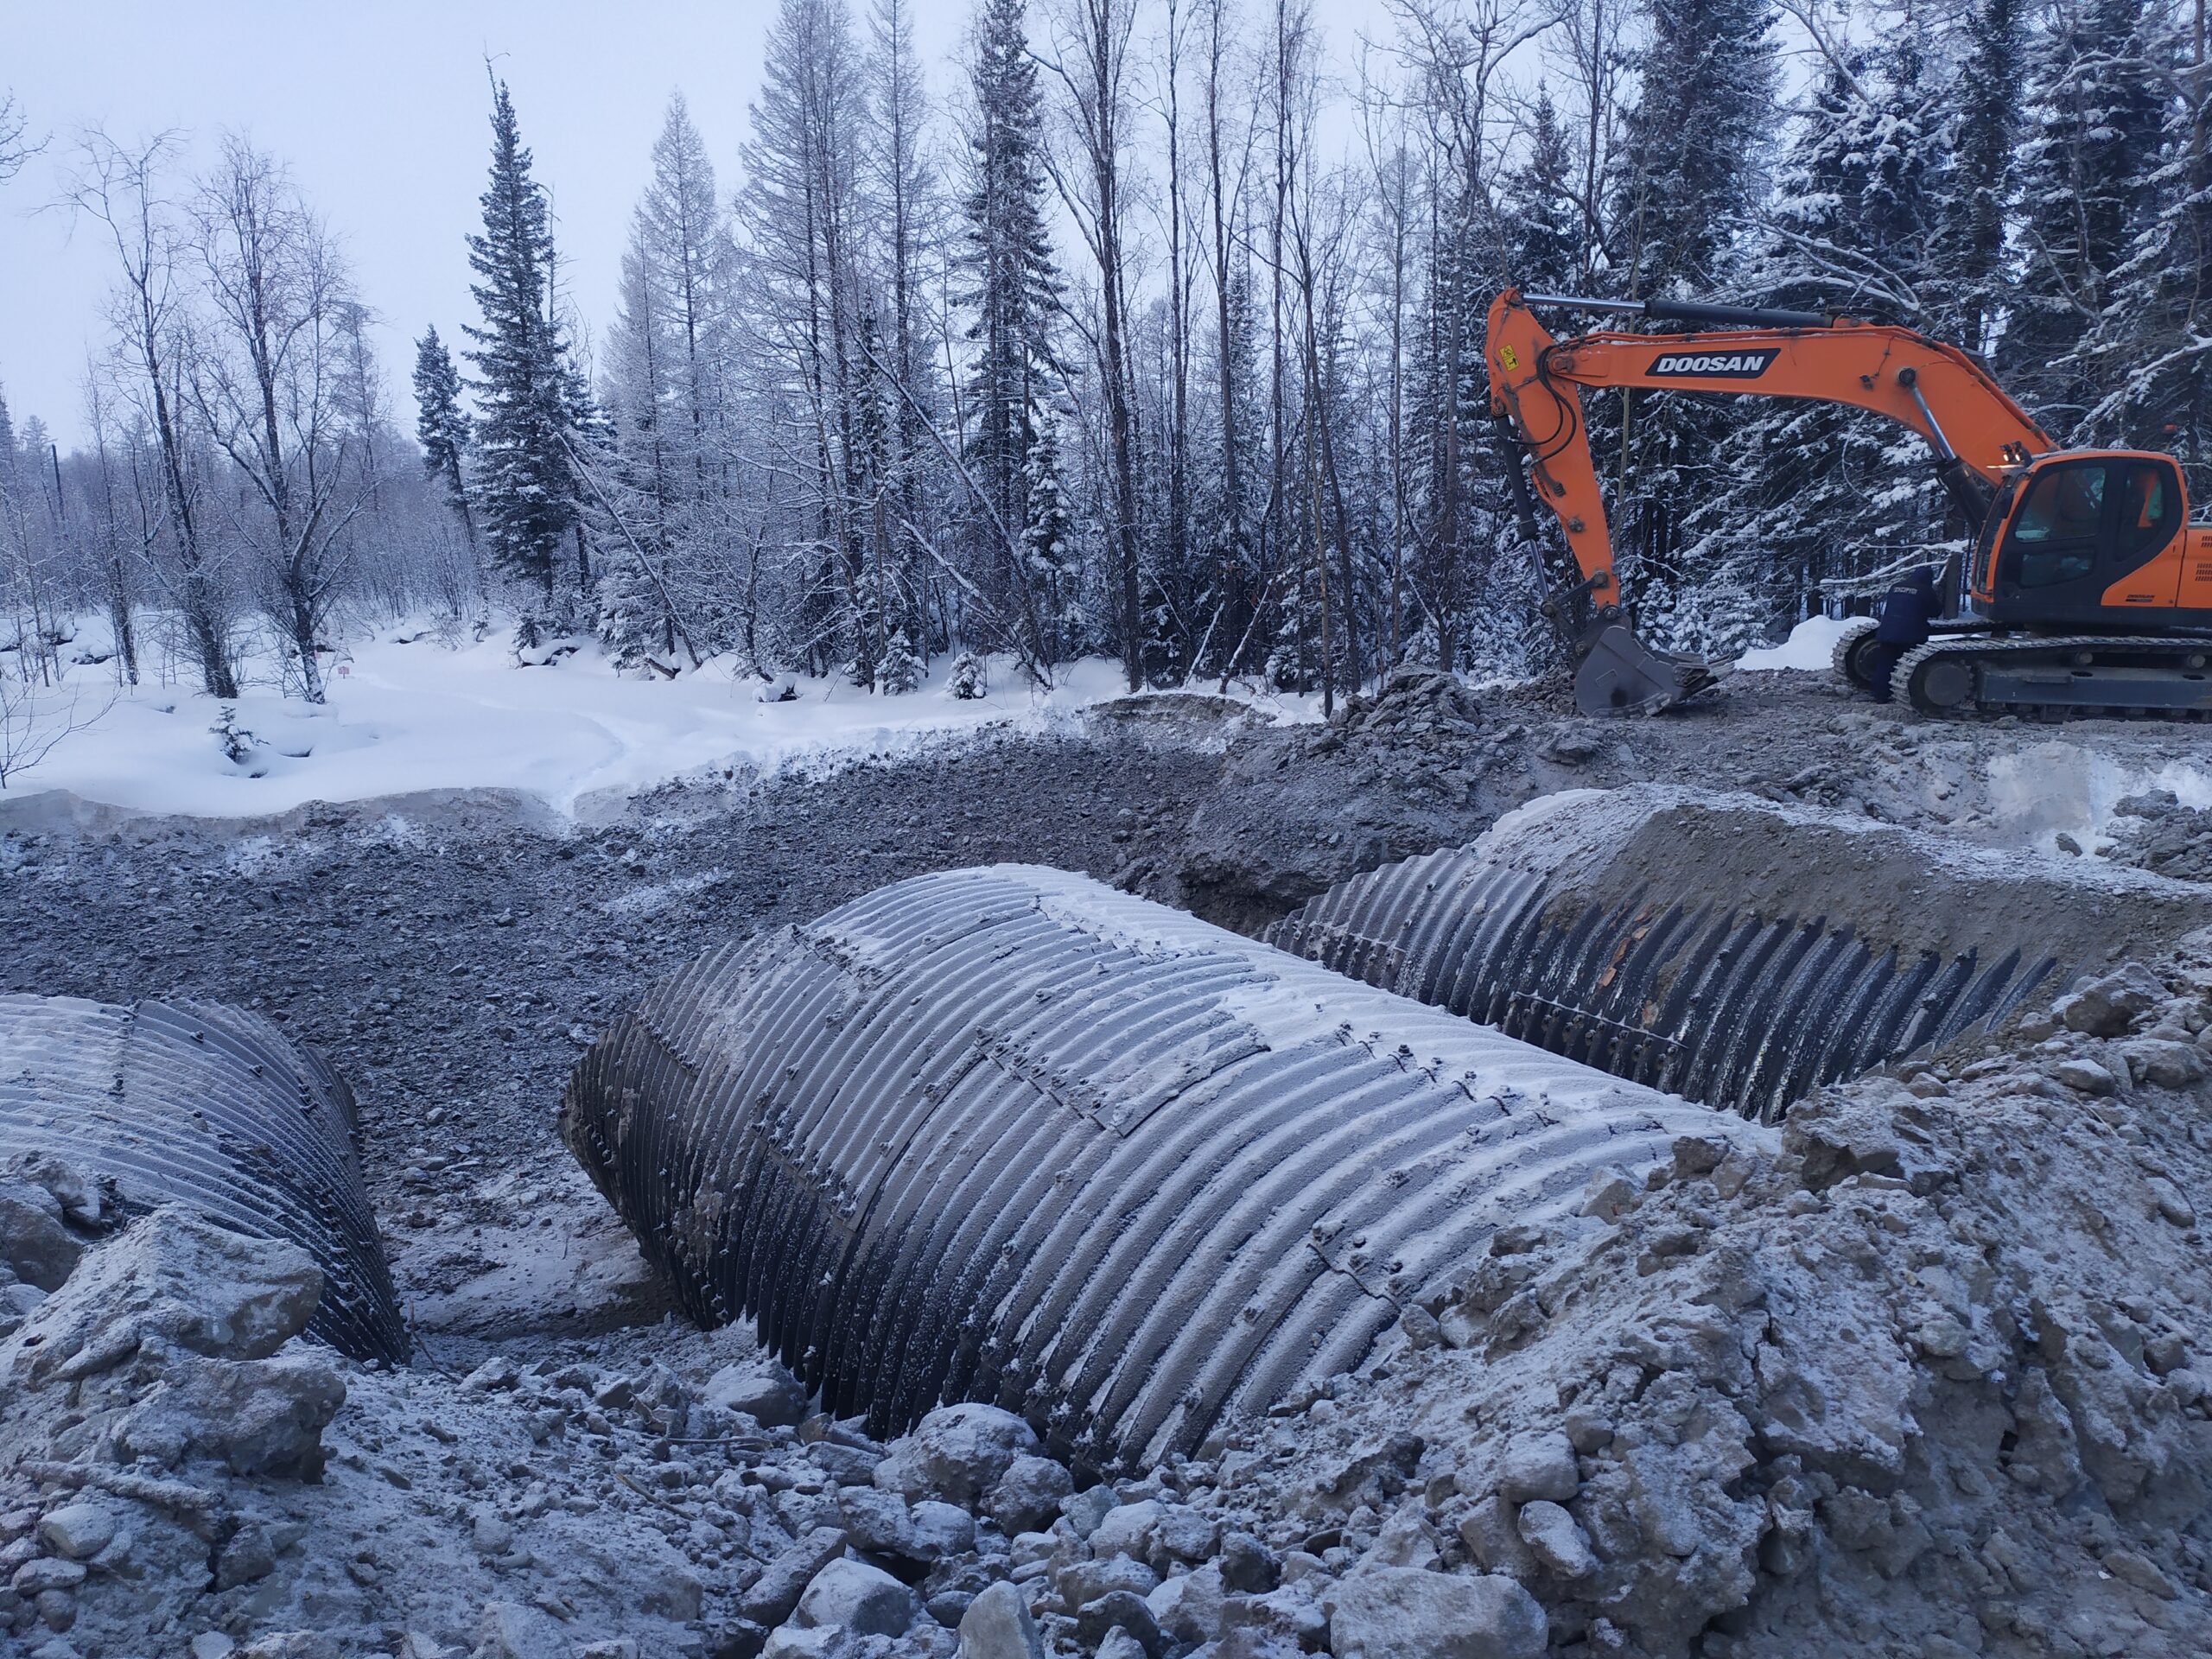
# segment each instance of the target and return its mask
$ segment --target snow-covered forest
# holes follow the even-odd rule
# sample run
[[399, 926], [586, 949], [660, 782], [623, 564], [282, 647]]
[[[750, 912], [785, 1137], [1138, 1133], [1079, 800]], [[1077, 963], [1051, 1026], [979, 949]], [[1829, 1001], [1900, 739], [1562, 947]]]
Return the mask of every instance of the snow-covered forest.
[[[715, 655], [899, 694], [942, 654], [1004, 652], [1040, 683], [1082, 655], [1119, 658], [1131, 685], [1242, 677], [1335, 697], [1402, 660], [1522, 675], [1549, 657], [1535, 556], [1515, 531], [1482, 374], [1483, 310], [1497, 288], [1763, 302], [1891, 318], [1967, 346], [2062, 439], [2173, 449], [2207, 486], [2204, 288], [2212, 216], [2203, 18], [2174, 0], [1916, 0], [1844, 10], [1798, 0], [1401, 0], [1376, 38], [1351, 38], [1307, 0], [980, 0], [957, 63], [923, 60], [908, 0], [779, 0], [745, 143], [717, 155], [674, 99], [624, 246], [563, 240], [531, 156], [531, 87], [488, 76], [486, 149], [450, 162], [483, 183], [471, 316], [414, 320], [413, 407], [393, 397], [335, 226], [283, 158], [237, 137], [188, 156], [175, 137], [40, 130], [21, 87], [0, 112], [0, 179], [35, 142], [67, 150], [77, 230], [111, 251], [108, 338], [84, 385], [86, 442], [65, 453], [34, 410], [0, 410], [0, 538], [7, 677], [49, 677], [72, 615], [107, 613], [118, 676], [135, 681], [156, 652], [213, 696], [234, 696], [249, 646], [308, 701], [323, 696], [317, 648], [350, 622], [429, 612], [461, 632], [514, 628], [520, 649], [594, 632], [629, 666], [673, 677]], [[1947, 536], [1943, 504], [1916, 439], [1832, 408], [1605, 396], [1591, 404], [1642, 627], [1656, 643], [1726, 654], [1847, 597], [1853, 580]], [[619, 309], [578, 316], [563, 276], [583, 261], [620, 264]]]

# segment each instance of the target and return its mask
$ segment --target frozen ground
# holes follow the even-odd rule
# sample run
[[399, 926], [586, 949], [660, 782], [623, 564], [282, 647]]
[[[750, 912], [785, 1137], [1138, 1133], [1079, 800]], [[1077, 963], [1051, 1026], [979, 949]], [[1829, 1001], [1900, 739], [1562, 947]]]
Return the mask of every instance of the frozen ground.
[[[1322, 727], [1258, 728], [1203, 699], [1151, 698], [836, 766], [664, 782], [588, 823], [547, 810], [544, 796], [452, 791], [219, 818], [114, 815], [54, 791], [0, 803], [0, 988], [100, 996], [200, 995], [261, 1007], [327, 1051], [362, 1096], [369, 1182], [422, 1342], [423, 1363], [395, 1376], [342, 1370], [323, 1484], [183, 1464], [164, 1478], [217, 1494], [223, 1544], [141, 1517], [132, 1549], [76, 1566], [40, 1526], [71, 1494], [16, 1473], [0, 1497], [0, 1556], [30, 1589], [23, 1652], [137, 1659], [215, 1630], [264, 1656], [345, 1655], [749, 1654], [823, 1523], [911, 1580], [931, 1612], [898, 1637], [785, 1633], [778, 1656], [941, 1652], [969, 1595], [1007, 1579], [1055, 1653], [1124, 1658], [1211, 1643], [1210, 1659], [1449, 1652], [1417, 1618], [1482, 1600], [1527, 1656], [1530, 1605], [1558, 1657], [2199, 1654], [2212, 1606], [2203, 1499], [2212, 1306], [2202, 1232], [2212, 1111], [2202, 1072], [2212, 968], [2173, 960], [2116, 1011], [2002, 1034], [1982, 1049], [1805, 1103], [1771, 1165], [1706, 1168], [1692, 1147], [1664, 1188], [1607, 1200], [1619, 1224], [1597, 1247], [1535, 1239], [1484, 1261], [1377, 1365], [1222, 1454], [1071, 1508], [1002, 1516], [946, 1458], [915, 1484], [824, 1427], [734, 1429], [711, 1379], [753, 1363], [741, 1331], [711, 1341], [683, 1328], [550, 1131], [562, 1079], [613, 1009], [709, 943], [795, 921], [917, 870], [1015, 859], [1078, 869], [1254, 927], [1349, 871], [1472, 835], [1538, 794], [1649, 779], [1847, 810], [1986, 847], [2044, 846], [2194, 878], [2212, 867], [2201, 727], [1932, 725], [1784, 671], [1740, 675], [1679, 718], [1623, 724], [1576, 720], [1535, 690], [1481, 693], [1415, 677]], [[129, 1520], [147, 1504], [107, 1492], [86, 1499]], [[162, 1386], [159, 1368], [115, 1373], [116, 1389]], [[1094, 1531], [1106, 1498], [1137, 1511]]]
[[[384, 629], [346, 647], [327, 667], [328, 702], [320, 709], [263, 687], [223, 704], [181, 683], [146, 683], [120, 694], [88, 728], [71, 735], [8, 791], [67, 791], [89, 801], [146, 812], [238, 818], [281, 812], [310, 801], [353, 801], [440, 789], [501, 789], [531, 795], [563, 814], [607, 812], [638, 790], [683, 777], [756, 776], [825, 760], [895, 754], [921, 743], [1000, 728], [1027, 734], [1067, 730], [1084, 709], [1125, 694], [1119, 664], [1094, 658], [1063, 666], [1050, 690], [1035, 688], [1009, 659], [992, 659], [983, 697], [956, 700], [945, 689], [951, 658], [939, 658], [916, 693], [879, 696], [837, 677], [762, 681], [725, 656], [670, 681], [647, 669], [620, 673], [594, 641], [540, 648], [523, 667], [503, 630], [480, 642], [451, 642], [417, 623]], [[105, 667], [79, 665], [47, 701], [91, 714], [109, 702]], [[1230, 688], [1272, 717], [1313, 718], [1301, 699], [1262, 698]], [[251, 736], [234, 761], [213, 729], [227, 706], [234, 728]], [[84, 620], [70, 652], [88, 656], [103, 651], [99, 622]], [[785, 686], [797, 694], [789, 701], [761, 700]]]

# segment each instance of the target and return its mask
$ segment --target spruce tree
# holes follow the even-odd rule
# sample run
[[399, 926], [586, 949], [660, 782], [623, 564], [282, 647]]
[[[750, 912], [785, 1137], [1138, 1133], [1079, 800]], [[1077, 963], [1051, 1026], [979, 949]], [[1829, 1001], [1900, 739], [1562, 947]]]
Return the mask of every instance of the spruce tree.
[[[480, 199], [484, 229], [468, 238], [471, 266], [481, 280], [471, 287], [484, 321], [466, 330], [478, 347], [466, 354], [477, 371], [475, 505], [494, 559], [512, 576], [537, 587], [549, 612], [555, 607], [563, 543], [579, 528], [579, 481], [572, 458], [590, 401], [570, 356], [554, 302], [555, 256], [544, 188], [534, 179], [506, 83], [494, 81], [490, 183]], [[578, 586], [587, 573], [579, 559]]]
[[[1695, 623], [1676, 637], [1688, 648], [1732, 655], [1773, 627], [1809, 614], [1820, 581], [1843, 575], [1837, 556], [1882, 560], [1942, 535], [1945, 509], [1920, 441], [1885, 419], [1827, 401], [1732, 399], [1722, 410], [1714, 493], [1697, 500], [1685, 514], [1683, 566], [1700, 575]], [[1738, 283], [1743, 291], [1776, 306], [1880, 316], [1928, 327], [1944, 301], [1936, 232], [1946, 210], [1943, 181], [1945, 122], [1926, 83], [1923, 46], [1905, 18], [1887, 52], [1834, 67], [1796, 118], [1790, 143], [1777, 172], [1768, 225]]]
[[417, 343], [413, 383], [417, 403], [416, 434], [422, 448], [425, 475], [435, 484], [459, 520], [470, 547], [474, 547], [475, 533], [470, 508], [466, 461], [472, 442], [469, 421], [460, 403], [461, 379], [447, 348], [433, 325]]
[[[1744, 226], [1759, 204], [1774, 134], [1777, 52], [1770, 34], [1775, 14], [1764, 0], [1646, 0], [1650, 35], [1638, 59], [1642, 92], [1626, 119], [1611, 187], [1616, 264], [1636, 297], [1707, 296], [1732, 290], [1745, 265]], [[1615, 442], [1625, 448], [1625, 497], [1615, 538], [1626, 553], [1624, 577], [1646, 632], [1658, 642], [1694, 651], [1713, 642], [1691, 626], [1700, 614], [1698, 590], [1721, 573], [1684, 543], [1683, 517], [1700, 503], [1726, 493], [1734, 480], [1715, 463], [1729, 412], [1675, 394], [1617, 399], [1593, 425], [1620, 421]]]
[[1776, 14], [1766, 0], [1646, 0], [1650, 35], [1638, 59], [1643, 89], [1626, 121], [1615, 186], [1614, 217], [1621, 244], [1618, 253], [1637, 296], [1713, 294], [1727, 283], [1737, 270], [1740, 226], [1758, 204], [1764, 156], [1771, 143], [1778, 64], [1770, 31]]
[[2115, 295], [2113, 283], [2142, 219], [2155, 208], [2154, 172], [2164, 114], [2154, 74], [2159, 13], [2144, 0], [2065, 0], [2029, 46], [2026, 100], [2031, 113], [2019, 161], [2022, 185], [2018, 237], [2025, 255], [1998, 356], [2003, 379], [2052, 433], [2064, 441], [2081, 429], [2105, 389], [2094, 352], [2081, 350]]
[[985, 0], [976, 20], [970, 75], [976, 107], [971, 184], [964, 202], [969, 286], [964, 299], [976, 313], [969, 334], [977, 346], [970, 387], [976, 425], [968, 445], [1001, 524], [1014, 532], [1026, 520], [1024, 473], [1030, 410], [1042, 397], [1053, 361], [1048, 327], [1059, 302], [1060, 283], [1046, 223], [1049, 182], [1043, 156], [1042, 106], [1026, 31], [1026, 0]]
[[1040, 658], [1046, 667], [1071, 655], [1079, 635], [1081, 616], [1075, 584], [1077, 553], [1072, 513], [1065, 488], [1057, 424], [1050, 412], [1033, 406], [1024, 412], [1023, 493], [1025, 515], [1020, 533], [1021, 556], [1041, 626]]
[[1584, 270], [1586, 256], [1585, 217], [1574, 194], [1575, 152], [1547, 86], [1540, 85], [1523, 158], [1505, 177], [1500, 200], [1510, 280], [1525, 292], [1570, 291]]
[[1946, 288], [1946, 322], [1955, 327], [1960, 342], [1974, 353], [1988, 352], [2005, 306], [2010, 284], [2007, 233], [2016, 183], [2015, 162], [2025, 44], [2023, 0], [1976, 0], [1966, 19], [1951, 84], [1957, 112], [1951, 137], [1953, 158], [1940, 237]]
[[2087, 441], [2172, 451], [2184, 463], [2191, 497], [2201, 500], [2212, 493], [2212, 324], [2208, 319], [2207, 271], [2212, 269], [2212, 135], [2206, 100], [2212, 96], [2195, 41], [2183, 40], [2171, 18], [2160, 14], [2157, 24], [2143, 30], [2153, 73], [2169, 89], [2162, 142], [2151, 172], [2135, 191], [2137, 223], [2126, 256], [2111, 280], [2111, 297], [2084, 351], [2104, 395], [2083, 424]]

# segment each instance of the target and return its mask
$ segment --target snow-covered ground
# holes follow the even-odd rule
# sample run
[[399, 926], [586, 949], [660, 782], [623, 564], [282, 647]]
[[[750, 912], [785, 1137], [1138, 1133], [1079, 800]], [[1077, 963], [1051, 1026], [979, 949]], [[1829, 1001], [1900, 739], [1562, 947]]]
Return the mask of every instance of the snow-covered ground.
[[[759, 774], [897, 750], [995, 725], [1042, 731], [1072, 723], [1083, 709], [1124, 694], [1120, 664], [1096, 658], [1063, 666], [1051, 691], [1033, 689], [1009, 660], [992, 660], [987, 696], [957, 700], [944, 690], [950, 658], [938, 658], [928, 683], [911, 696], [877, 696], [840, 678], [797, 678], [793, 702], [760, 702], [761, 683], [724, 658], [672, 681], [623, 674], [590, 642], [545, 666], [518, 667], [506, 632], [455, 648], [419, 626], [398, 626], [353, 644], [328, 670], [328, 702], [319, 708], [260, 687], [226, 704], [173, 683], [116, 693], [103, 666], [75, 666], [56, 699], [73, 699], [84, 714], [114, 704], [9, 786], [9, 796], [63, 789], [89, 800], [150, 812], [230, 817], [277, 813], [311, 800], [352, 801], [435, 788], [502, 787], [536, 795], [563, 813], [682, 776]], [[257, 741], [245, 760], [233, 764], [214, 730], [224, 709]], [[1280, 719], [1313, 718], [1298, 699], [1266, 699], [1259, 705]]]

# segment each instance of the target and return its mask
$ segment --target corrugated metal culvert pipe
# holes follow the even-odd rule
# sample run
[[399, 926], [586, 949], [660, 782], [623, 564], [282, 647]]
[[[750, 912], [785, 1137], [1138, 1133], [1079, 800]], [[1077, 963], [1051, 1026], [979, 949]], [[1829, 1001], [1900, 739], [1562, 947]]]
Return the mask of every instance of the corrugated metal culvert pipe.
[[1440, 1007], [1621, 1077], [1764, 1119], [1815, 1087], [1946, 1043], [2124, 953], [2142, 953], [2212, 920], [2202, 887], [2028, 852], [1986, 850], [1861, 819], [1660, 785], [1551, 796], [1508, 817], [1473, 845], [1407, 860], [1338, 884], [1270, 930], [1271, 941], [1355, 978]]
[[1759, 1132], [1349, 981], [1178, 912], [1052, 869], [1001, 867], [921, 876], [871, 893], [807, 925], [714, 951], [659, 986], [606, 1033], [572, 1074], [561, 1118], [566, 1141], [702, 1324], [753, 1315], [765, 1338], [838, 1414], [866, 1413], [875, 1433], [900, 1431], [940, 1401], [983, 1399], [1026, 1414], [1062, 1452], [1102, 1468], [1196, 1446], [1214, 1425], [1356, 1365], [1405, 1304], [1450, 1282], [1501, 1224], [1572, 1218], [1595, 1170], [1655, 1162], [1683, 1132]]
[[185, 1203], [242, 1235], [290, 1241], [307, 1250], [324, 1274], [324, 1292], [308, 1331], [353, 1358], [404, 1361], [410, 1345], [354, 1150], [355, 1105], [346, 1084], [314, 1050], [293, 1044], [264, 1019], [218, 1004], [143, 1001], [129, 1008], [72, 998], [0, 994], [0, 1163], [19, 1155], [50, 1154], [104, 1185], [124, 1213], [142, 1213], [166, 1203]]

